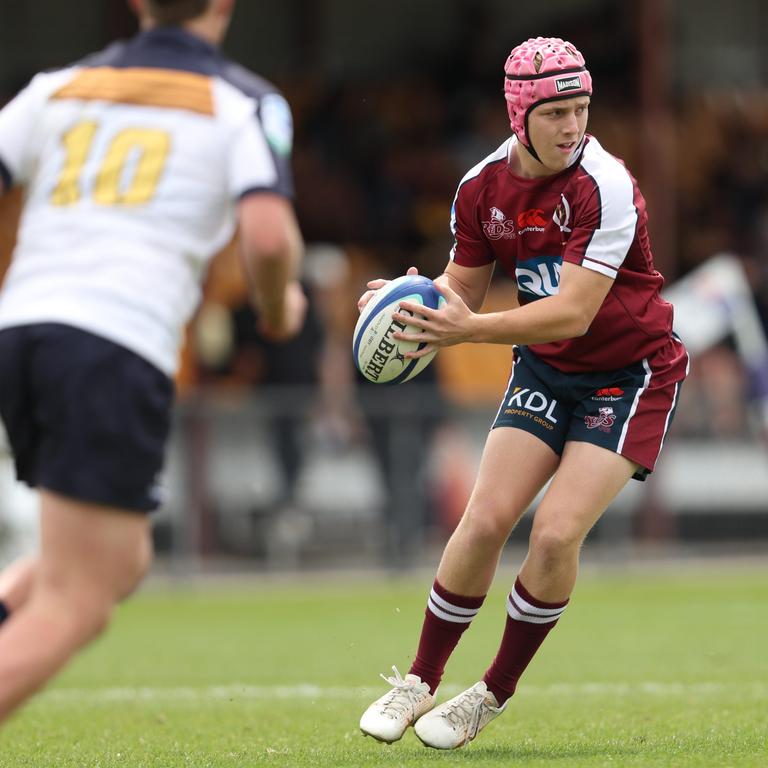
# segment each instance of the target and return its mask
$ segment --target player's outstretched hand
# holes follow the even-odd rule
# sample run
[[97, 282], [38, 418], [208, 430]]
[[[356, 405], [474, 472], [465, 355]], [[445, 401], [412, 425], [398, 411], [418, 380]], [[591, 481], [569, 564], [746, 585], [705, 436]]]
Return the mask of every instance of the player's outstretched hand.
[[[361, 295], [358, 301], [358, 311], [361, 312], [367, 304], [375, 292], [391, 281], [390, 280], [378, 278], [367, 282], [367, 291]], [[418, 269], [415, 267], [409, 267], [405, 275], [418, 275]]]
[[264, 336], [273, 341], [280, 342], [287, 341], [295, 337], [301, 330], [304, 324], [307, 308], [307, 299], [302, 287], [298, 281], [291, 281], [286, 287], [282, 322], [277, 325], [260, 322], [260, 330]]
[[445, 300], [445, 304], [437, 310], [413, 302], [405, 301], [400, 302], [400, 311], [393, 314], [393, 319], [419, 330], [416, 331], [394, 333], [395, 338], [418, 343], [426, 343], [424, 347], [415, 351], [405, 353], [406, 358], [415, 359], [426, 356], [441, 347], [455, 345], [472, 339], [472, 321], [476, 316], [465, 303], [461, 297], [444, 282], [440, 282], [438, 287]]

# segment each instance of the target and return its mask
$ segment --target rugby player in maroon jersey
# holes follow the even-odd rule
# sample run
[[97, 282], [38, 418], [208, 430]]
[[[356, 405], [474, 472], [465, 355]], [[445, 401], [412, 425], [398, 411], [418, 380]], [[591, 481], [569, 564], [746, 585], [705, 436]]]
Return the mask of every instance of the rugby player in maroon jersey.
[[[385, 742], [397, 741], [411, 724], [426, 746], [447, 749], [463, 746], [506, 708], [523, 671], [566, 608], [577, 577], [581, 542], [629, 479], [643, 480], [653, 470], [675, 410], [689, 361], [684, 346], [672, 331], [673, 308], [658, 295], [664, 280], [654, 266], [648, 235], [645, 201], [628, 169], [586, 132], [593, 82], [582, 55], [572, 44], [557, 38], [534, 38], [514, 48], [505, 64], [505, 94], [513, 136], [468, 172], [460, 182], [450, 216], [454, 243], [445, 272], [435, 280], [447, 301], [439, 311], [403, 302], [401, 308], [417, 314], [407, 321], [419, 331], [396, 336], [427, 343], [410, 357], [420, 357], [440, 347], [462, 343], [495, 343], [512, 347], [512, 371], [484, 450], [477, 479], [467, 509], [445, 548], [428, 601], [415, 659], [404, 679], [394, 667], [390, 691], [368, 707], [359, 724], [363, 732]], [[501, 552], [516, 523], [549, 480], [535, 513], [527, 554], [506, 602], [506, 624], [497, 654], [475, 685], [436, 707], [436, 693], [450, 655], [482, 605], [494, 577]], [[518, 284], [518, 305], [501, 312], [479, 313], [496, 263]], [[373, 280], [358, 304], [362, 308], [383, 280]]]

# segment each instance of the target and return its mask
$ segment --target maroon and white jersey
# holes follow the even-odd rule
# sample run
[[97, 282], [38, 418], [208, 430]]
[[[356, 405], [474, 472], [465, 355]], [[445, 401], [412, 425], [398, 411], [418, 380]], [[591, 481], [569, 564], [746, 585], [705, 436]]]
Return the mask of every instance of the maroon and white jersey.
[[645, 359], [671, 342], [673, 307], [659, 296], [664, 278], [655, 270], [648, 237], [645, 202], [634, 179], [620, 160], [606, 152], [594, 137], [586, 135], [582, 152], [576, 155], [570, 167], [554, 176], [530, 179], [513, 174], [507, 161], [517, 139], [513, 136], [465, 175], [459, 186], [452, 210], [451, 225], [455, 240], [450, 259], [460, 266], [475, 267], [496, 261], [516, 280], [521, 305], [558, 293], [562, 261], [570, 262], [613, 278], [614, 283], [585, 336], [529, 347], [540, 358], [563, 372], [614, 370]]

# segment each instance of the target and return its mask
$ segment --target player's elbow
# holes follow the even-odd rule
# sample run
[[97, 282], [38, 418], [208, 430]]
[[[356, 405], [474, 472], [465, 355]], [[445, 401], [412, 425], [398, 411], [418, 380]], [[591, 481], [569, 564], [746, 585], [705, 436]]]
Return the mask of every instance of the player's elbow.
[[594, 314], [588, 311], [584, 307], [576, 306], [569, 307], [563, 318], [564, 338], [576, 338], [584, 336], [588, 332], [594, 318]]
[[251, 195], [241, 202], [239, 212], [240, 244], [246, 263], [258, 269], [279, 267], [286, 263], [292, 264], [300, 258], [303, 246], [301, 236], [291, 203], [280, 195]]
[[587, 334], [591, 326], [594, 316], [589, 313], [581, 313], [575, 322], [576, 331], [573, 338], [583, 336]]

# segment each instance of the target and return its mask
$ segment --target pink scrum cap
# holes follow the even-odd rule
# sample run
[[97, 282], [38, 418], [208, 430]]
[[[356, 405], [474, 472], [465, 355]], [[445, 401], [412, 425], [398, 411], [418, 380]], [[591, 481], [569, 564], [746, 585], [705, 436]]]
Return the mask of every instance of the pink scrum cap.
[[534, 107], [544, 102], [592, 94], [592, 78], [585, 65], [584, 57], [572, 44], [559, 38], [536, 37], [528, 40], [513, 49], [505, 63], [505, 96], [512, 129], [521, 143], [538, 159], [528, 137], [528, 116]]

